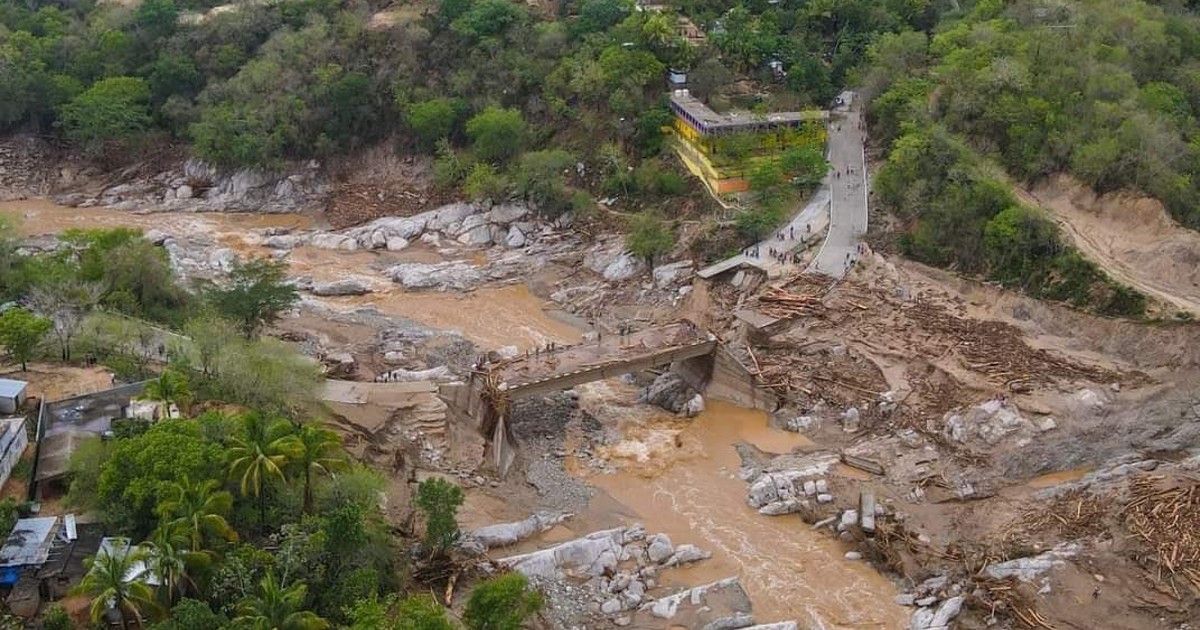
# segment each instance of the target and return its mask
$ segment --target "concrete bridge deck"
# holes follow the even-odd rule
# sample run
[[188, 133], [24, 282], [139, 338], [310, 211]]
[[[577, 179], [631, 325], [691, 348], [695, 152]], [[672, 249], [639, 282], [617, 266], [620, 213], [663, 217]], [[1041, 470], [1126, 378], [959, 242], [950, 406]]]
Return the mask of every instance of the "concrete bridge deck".
[[688, 322], [644, 329], [625, 336], [609, 335], [594, 341], [557, 348], [550, 352], [531, 353], [502, 363], [492, 369], [492, 373], [505, 385], [509, 398], [514, 399], [568, 388], [581, 384], [643, 370], [712, 353], [718, 344], [716, 338]]

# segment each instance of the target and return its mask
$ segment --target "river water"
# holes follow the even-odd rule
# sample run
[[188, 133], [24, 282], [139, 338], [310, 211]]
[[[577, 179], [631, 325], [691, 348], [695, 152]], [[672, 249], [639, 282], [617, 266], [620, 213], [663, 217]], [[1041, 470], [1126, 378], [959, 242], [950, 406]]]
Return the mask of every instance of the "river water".
[[[815, 532], [797, 516], [764, 517], [746, 505], [747, 484], [737, 476], [741, 461], [733, 445], [740, 443], [751, 444], [766, 452], [783, 453], [812, 443], [802, 436], [770, 428], [765, 413], [713, 401], [699, 417], [688, 421], [642, 406], [623, 406], [619, 401], [633, 400], [632, 392], [623, 386], [603, 382], [583, 389], [580, 404], [606, 424], [616, 422], [622, 438], [598, 454], [620, 469], [615, 475], [574, 471], [614, 500], [632, 519], [644, 523], [648, 532], [666, 532], [675, 544], [691, 543], [713, 553], [713, 558], [682, 570], [666, 571], [665, 584], [696, 585], [737, 574], [752, 600], [757, 622], [796, 620], [816, 628], [907, 628], [909, 611], [892, 603], [897, 588], [867, 564], [843, 559], [849, 548], [821, 533]], [[583, 514], [583, 521], [603, 516]]]
[[[352, 277], [366, 281], [374, 292], [365, 296], [318, 298], [321, 302], [344, 311], [368, 305], [389, 316], [402, 317], [439, 330], [456, 331], [486, 349], [515, 345], [522, 350], [552, 341], [566, 344], [579, 342], [580, 331], [549, 313], [546, 304], [522, 285], [483, 288], [466, 293], [408, 292], [385, 277], [379, 269], [403, 262], [436, 263], [445, 259], [438, 253], [418, 243], [401, 252], [371, 251], [340, 251], [306, 247], [294, 249], [287, 258], [295, 276], [310, 276], [318, 283]], [[0, 202], [0, 213], [16, 220], [18, 232], [29, 236], [58, 233], [70, 229], [133, 227], [145, 230], [156, 229], [178, 237], [208, 235], [218, 244], [242, 255], [266, 255], [269, 251], [259, 245], [261, 238], [256, 232], [265, 228], [309, 229], [316, 225], [311, 217], [295, 214], [215, 213], [136, 213], [100, 208], [75, 208], [60, 206], [46, 200]]]
[[[745, 504], [747, 484], [737, 477], [740, 462], [733, 444], [746, 443], [776, 454], [810, 444], [804, 437], [769, 428], [764, 413], [716, 403], [696, 419], [684, 421], [645, 406], [629, 404], [636, 397], [633, 388], [605, 381], [582, 388], [581, 404], [607, 425], [615, 426], [620, 436], [598, 454], [619, 469], [616, 474], [598, 474], [589, 470], [571, 471], [605, 493], [573, 525], [613, 521], [613, 513], [644, 523], [649, 532], [667, 532], [675, 543], [694, 543], [714, 556], [689, 568], [664, 572], [662, 583], [683, 588], [738, 574], [751, 598], [758, 623], [796, 619], [817, 628], [906, 628], [908, 612], [892, 603], [896, 587], [866, 564], [843, 560], [846, 547], [824, 535], [815, 533], [796, 516], [763, 517]], [[304, 247], [288, 256], [294, 271], [322, 281], [354, 276], [368, 281], [377, 292], [365, 296], [324, 299], [328, 305], [347, 309], [370, 305], [389, 315], [408, 318], [437, 329], [454, 330], [487, 347], [510, 345], [527, 348], [550, 340], [567, 343], [579, 340], [579, 330], [549, 315], [543, 302], [522, 285], [482, 289], [463, 294], [407, 293], [377, 272], [381, 264], [441, 261], [438, 253], [417, 247], [399, 253], [330, 251]], [[312, 219], [303, 215], [211, 213], [166, 213], [142, 214], [95, 208], [68, 208], [43, 200], [0, 202], [0, 213], [17, 219], [19, 232], [27, 235], [50, 234], [73, 228], [131, 227], [161, 230], [177, 236], [204, 235], [243, 254], [266, 254], [253, 231], [273, 227], [305, 229], [315, 226]], [[556, 528], [547, 537], [557, 540], [588, 532]]]

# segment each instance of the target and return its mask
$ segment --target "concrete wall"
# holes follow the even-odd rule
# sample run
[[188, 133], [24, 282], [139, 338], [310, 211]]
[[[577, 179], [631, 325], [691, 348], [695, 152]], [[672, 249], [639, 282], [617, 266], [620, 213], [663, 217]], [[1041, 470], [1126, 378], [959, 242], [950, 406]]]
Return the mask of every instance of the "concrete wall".
[[723, 346], [717, 348], [713, 356], [712, 374], [705, 392], [705, 397], [748, 408], [758, 408], [769, 412], [774, 410], [777, 402], [774, 396], [768, 392], [758, 388], [757, 378], [731, 354]]
[[15, 418], [0, 421], [0, 427], [3, 431], [0, 435], [0, 487], [6, 482], [12, 470], [20, 459], [28, 444], [28, 434], [25, 428], [25, 418]]

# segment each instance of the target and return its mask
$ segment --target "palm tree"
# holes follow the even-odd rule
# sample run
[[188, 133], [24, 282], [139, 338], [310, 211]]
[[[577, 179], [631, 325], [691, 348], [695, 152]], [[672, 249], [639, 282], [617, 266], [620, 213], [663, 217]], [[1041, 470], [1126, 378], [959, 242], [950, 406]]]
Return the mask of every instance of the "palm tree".
[[207, 552], [187, 550], [189, 539], [181, 527], [165, 523], [156, 530], [151, 541], [144, 544], [148, 549], [148, 563], [153, 573], [161, 579], [161, 587], [165, 591], [167, 608], [174, 605], [177, 595], [182, 595], [189, 584], [194, 591], [198, 588], [190, 575], [195, 571], [208, 565], [212, 559]]
[[225, 519], [232, 509], [232, 495], [226, 491], [217, 491], [218, 483], [214, 480], [206, 480], [193, 484], [186, 475], [178, 482], [173, 483], [167, 488], [165, 498], [157, 507], [161, 516], [172, 519], [169, 524], [184, 533], [193, 552], [202, 551], [205, 536], [216, 536], [231, 542], [238, 540], [237, 534]]
[[285, 588], [278, 584], [273, 573], [269, 571], [259, 584], [256, 594], [245, 598], [238, 604], [235, 623], [256, 630], [323, 630], [331, 627], [328, 622], [311, 612], [301, 610], [307, 593], [307, 588], [301, 581]]
[[291, 434], [291, 425], [284, 419], [267, 417], [254, 411], [242, 415], [243, 435], [231, 439], [232, 446], [229, 450], [230, 461], [229, 468], [231, 477], [238, 479], [241, 495], [258, 497], [260, 505], [260, 523], [265, 529], [266, 519], [266, 491], [269, 478], [283, 479], [283, 467], [289, 459], [294, 459], [299, 449], [296, 437]]
[[167, 370], [161, 373], [157, 378], [147, 382], [143, 394], [143, 398], [157, 402], [163, 403], [167, 419], [171, 418], [170, 408], [172, 404], [183, 406], [190, 397], [190, 393], [187, 381], [183, 375], [171, 370]]
[[110, 609], [116, 610], [119, 615], [122, 628], [128, 628], [128, 619], [132, 617], [138, 627], [142, 626], [143, 611], [156, 609], [153, 591], [147, 581], [147, 552], [140, 547], [130, 545], [127, 540], [119, 539], [112, 550], [102, 550], [94, 557], [85, 562], [88, 571], [74, 592], [91, 596], [93, 600], [89, 611], [92, 623], [99, 624]]
[[330, 475], [334, 472], [345, 468], [347, 464], [341, 453], [341, 440], [336, 432], [313, 424], [305, 424], [300, 426], [295, 435], [299, 448], [294, 461], [296, 465], [302, 469], [304, 484], [303, 508], [305, 513], [311, 513], [313, 502], [312, 474]]

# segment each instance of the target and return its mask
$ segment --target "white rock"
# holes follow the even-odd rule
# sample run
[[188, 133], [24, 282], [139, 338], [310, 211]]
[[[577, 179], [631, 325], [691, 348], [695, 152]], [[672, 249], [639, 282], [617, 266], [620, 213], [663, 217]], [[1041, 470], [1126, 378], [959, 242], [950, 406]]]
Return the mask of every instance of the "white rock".
[[311, 291], [314, 295], [321, 296], [357, 296], [366, 294], [371, 292], [370, 288], [363, 281], [356, 279], [344, 279], [326, 283], [314, 284]]
[[666, 560], [672, 556], [674, 552], [674, 548], [669, 537], [665, 534], [660, 533], [650, 537], [647, 549], [648, 556], [651, 562], [660, 563]]
[[465, 245], [476, 246], [488, 245], [492, 243], [493, 234], [490, 225], [480, 225], [464, 231], [457, 237], [457, 241]]
[[352, 251], [359, 249], [359, 244], [355, 239], [345, 235], [328, 233], [320, 233], [311, 237], [310, 242], [311, 246], [323, 249]]
[[844, 431], [850, 433], [860, 431], [860, 411], [855, 407], [851, 407], [841, 414], [841, 420]]
[[803, 485], [803, 489], [806, 496], [812, 496], [818, 493], [816, 483], [812, 480], [806, 480]]
[[605, 267], [602, 274], [605, 280], [613, 282], [626, 280], [633, 277], [638, 274], [641, 268], [640, 261], [632, 254], [627, 252], [622, 254], [614, 261]]
[[465, 536], [477, 542], [487, 549], [510, 545], [541, 532], [547, 531], [571, 516], [571, 514], [539, 512], [522, 521], [492, 525], [473, 530]]
[[408, 289], [465, 290], [472, 288], [485, 280], [484, 275], [478, 268], [461, 261], [434, 264], [416, 263], [406, 263], [394, 266], [387, 271], [388, 275]]
[[506, 224], [511, 223], [527, 216], [530, 212], [530, 208], [522, 204], [500, 204], [492, 208], [487, 214], [490, 222]]
[[763, 506], [758, 509], [758, 513], [768, 516], [776, 516], [796, 513], [801, 511], [807, 504], [807, 502], [793, 498], [773, 502]]
[[167, 241], [172, 239], [173, 237], [169, 234], [160, 230], [154, 229], [149, 229], [144, 234], [144, 238], [154, 245], [158, 246], [162, 245]]
[[694, 266], [692, 260], [686, 260], [659, 266], [654, 268], [652, 273], [655, 285], [660, 289], [666, 289], [690, 280], [694, 272]]
[[400, 251], [408, 247], [410, 243], [408, 239], [398, 236], [391, 236], [386, 239], [386, 249], [389, 251]]
[[610, 615], [622, 611], [622, 605], [619, 598], [614, 597], [604, 602], [600, 608], [601, 613]]
[[987, 566], [984, 571], [988, 576], [998, 580], [1013, 577], [1025, 582], [1031, 582], [1039, 575], [1053, 568], [1065, 566], [1065, 560], [1077, 554], [1080, 548], [1079, 543], [1063, 543], [1048, 551], [1036, 556], [1020, 558]]
[[268, 237], [264, 241], [264, 246], [274, 249], [279, 249], [288, 250], [305, 245], [307, 241], [305, 237], [298, 235], [288, 235], [277, 235]]
[[688, 401], [680, 412], [681, 415], [691, 418], [699, 415], [706, 409], [705, 401], [702, 395], [698, 393]]
[[939, 606], [930, 625], [932, 627], [940, 627], [947, 626], [953, 618], [957, 616], [961, 610], [965, 600], [963, 596], [959, 596], [948, 599]]
[[849, 551], [844, 554], [844, 558], [847, 560], [856, 561], [862, 559], [862, 553], [855, 551]]
[[673, 567], [691, 563], [706, 559], [711, 558], [712, 554], [702, 550], [694, 545], [690, 544], [684, 544], [675, 548], [674, 552], [664, 565], [668, 567]]
[[831, 503], [833, 499], [832, 495], [828, 494], [817, 494], [817, 502], [821, 504], [826, 504]]
[[504, 239], [504, 244], [507, 248], [514, 249], [524, 247], [527, 243], [527, 238], [525, 233], [516, 225], [511, 225]]
[[1036, 420], [1035, 424], [1039, 431], [1044, 432], [1051, 431], [1057, 427], [1057, 422], [1051, 417], [1047, 416]]
[[189, 199], [194, 196], [194, 192], [192, 188], [185, 184], [178, 187], [175, 191], [175, 198], [180, 199]]
[[858, 518], [858, 511], [853, 509], [848, 509], [841, 514], [840, 524], [844, 527], [849, 527], [857, 524]]
[[398, 351], [389, 351], [384, 353], [383, 360], [385, 363], [394, 364], [398, 364], [405, 361], [405, 357], [403, 353]]
[[828, 484], [826, 479], [822, 478], [816, 480], [814, 484], [816, 493], [825, 494], [823, 493], [828, 493]]
[[916, 597], [913, 593], [905, 593], [904, 594], [896, 595], [893, 600], [895, 604], [902, 606], [914, 606]]

